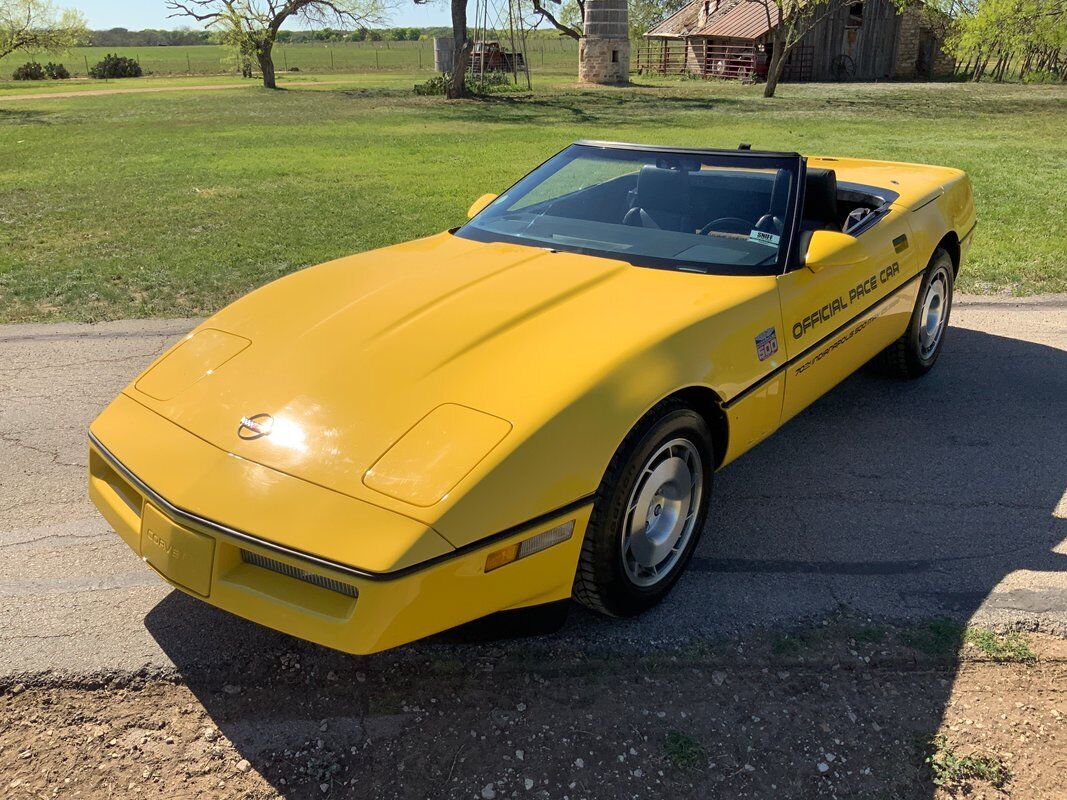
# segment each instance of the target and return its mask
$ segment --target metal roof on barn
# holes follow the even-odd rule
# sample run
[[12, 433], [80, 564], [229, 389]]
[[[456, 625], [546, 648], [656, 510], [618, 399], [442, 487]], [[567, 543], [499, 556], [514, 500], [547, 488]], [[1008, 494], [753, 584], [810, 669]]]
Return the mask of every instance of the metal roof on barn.
[[[650, 29], [645, 35], [653, 37], [682, 37], [690, 35], [700, 27], [700, 20], [704, 0], [694, 0]], [[725, 12], [730, 7], [741, 0], [723, 0], [718, 10], [709, 14], [709, 20]]]
[[700, 24], [705, 0], [695, 0], [650, 29], [644, 36], [659, 38], [707, 37], [756, 40], [778, 24], [779, 14], [777, 5], [770, 0], [722, 0], [718, 8], [709, 13], [703, 25]]
[[703, 36], [755, 40], [762, 36], [778, 24], [779, 18], [778, 5], [769, 2], [765, 4], [757, 0], [742, 0], [724, 15], [719, 16], [699, 31], [696, 35]]

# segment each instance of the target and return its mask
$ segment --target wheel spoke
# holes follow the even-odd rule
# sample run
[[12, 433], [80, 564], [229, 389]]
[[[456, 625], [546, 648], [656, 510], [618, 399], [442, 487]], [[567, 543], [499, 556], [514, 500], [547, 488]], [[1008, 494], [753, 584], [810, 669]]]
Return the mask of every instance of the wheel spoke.
[[650, 587], [664, 580], [674, 571], [691, 540], [698, 515], [704, 472], [699, 450], [689, 439], [679, 438], [665, 443], [649, 457], [633, 486], [626, 508], [620, 540], [621, 556], [625, 573], [637, 586]]

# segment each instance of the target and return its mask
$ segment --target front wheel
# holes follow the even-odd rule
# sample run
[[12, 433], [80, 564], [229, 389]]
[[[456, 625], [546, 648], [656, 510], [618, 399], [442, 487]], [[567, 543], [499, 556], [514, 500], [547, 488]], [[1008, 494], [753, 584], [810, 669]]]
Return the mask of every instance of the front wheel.
[[951, 257], [944, 249], [938, 248], [934, 253], [922, 279], [916, 304], [907, 329], [903, 335], [875, 358], [875, 365], [884, 373], [890, 376], [908, 379], [920, 377], [930, 370], [936, 362], [944, 343], [944, 336], [948, 326], [952, 304], [954, 281], [954, 269]]
[[696, 546], [705, 521], [712, 482], [713, 446], [709, 427], [699, 414], [678, 402], [668, 401], [649, 412], [626, 438], [614, 456], [597, 493], [581, 553], [574, 586], [574, 597], [591, 609], [613, 616], [633, 616], [655, 605], [669, 592], [684, 570]]

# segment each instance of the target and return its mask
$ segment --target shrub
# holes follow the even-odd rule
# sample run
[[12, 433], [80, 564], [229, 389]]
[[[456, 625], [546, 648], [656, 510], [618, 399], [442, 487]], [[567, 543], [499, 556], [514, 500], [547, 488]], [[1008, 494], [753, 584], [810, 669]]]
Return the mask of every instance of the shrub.
[[[503, 93], [515, 90], [519, 88], [512, 85], [510, 79], [510, 73], [498, 72], [488, 72], [481, 81], [468, 74], [466, 81], [467, 91], [474, 96], [481, 96], [496, 93]], [[447, 83], [451, 80], [447, 73], [446, 73], [433, 77], [424, 83], [414, 85], [414, 94], [427, 96], [434, 95], [445, 95]]]
[[44, 70], [48, 77], [48, 78], [58, 80], [69, 79], [71, 76], [69, 72], [63, 64], [57, 64], [50, 62], [44, 66]]
[[414, 94], [427, 96], [438, 95], [444, 95], [446, 88], [446, 76], [436, 76], [423, 83], [414, 85]]
[[1023, 82], [1029, 84], [1047, 84], [1063, 82], [1061, 76], [1054, 72], [1046, 70], [1038, 70], [1027, 73], [1023, 79]]
[[38, 62], [28, 62], [15, 69], [13, 73], [13, 79], [17, 81], [28, 80], [44, 80], [47, 76], [43, 67]]
[[90, 69], [89, 73], [92, 78], [102, 79], [109, 78], [122, 78], [141, 77], [144, 72], [136, 59], [111, 54], [107, 54], [104, 59]]

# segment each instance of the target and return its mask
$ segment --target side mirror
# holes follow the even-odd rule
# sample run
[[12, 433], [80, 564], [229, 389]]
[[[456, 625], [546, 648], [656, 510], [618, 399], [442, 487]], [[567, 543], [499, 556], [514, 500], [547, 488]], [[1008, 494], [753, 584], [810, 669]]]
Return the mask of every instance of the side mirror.
[[854, 237], [840, 232], [829, 230], [817, 230], [801, 238], [801, 248], [804, 253], [804, 263], [811, 271], [816, 273], [828, 268], [858, 265], [869, 258], [865, 246]]
[[482, 211], [486, 207], [496, 199], [499, 195], [487, 193], [478, 198], [469, 208], [467, 214], [469, 220]]

